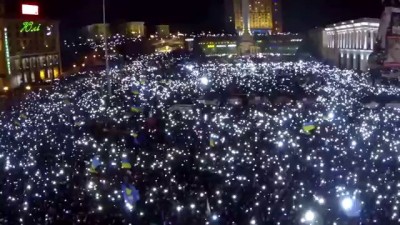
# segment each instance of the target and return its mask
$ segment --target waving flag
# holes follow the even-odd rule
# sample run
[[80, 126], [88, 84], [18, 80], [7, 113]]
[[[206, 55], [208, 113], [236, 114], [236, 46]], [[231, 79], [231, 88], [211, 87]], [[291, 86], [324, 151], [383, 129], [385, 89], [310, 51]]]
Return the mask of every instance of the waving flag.
[[142, 110], [140, 106], [132, 106], [131, 108], [131, 112], [136, 113], [140, 113]]
[[122, 157], [122, 163], [121, 168], [124, 169], [131, 169], [132, 167], [132, 166], [128, 159], [124, 157], [123, 159]]
[[96, 156], [92, 159], [90, 169], [89, 171], [92, 173], [99, 173], [95, 170], [101, 165], [100, 156]]
[[215, 147], [216, 145], [217, 140], [218, 142], [218, 136], [213, 134], [211, 134], [210, 137], [210, 142], [209, 143], [210, 147]]
[[312, 131], [316, 129], [316, 125], [315, 127], [314, 123], [310, 123], [312, 122], [308, 123], [305, 123], [303, 126], [303, 131], [308, 134], [311, 134]]
[[126, 207], [130, 210], [134, 210], [136, 203], [136, 202], [140, 200], [140, 197], [139, 192], [134, 185], [129, 184], [131, 185], [122, 184], [121, 189], [122, 189], [122, 193]]

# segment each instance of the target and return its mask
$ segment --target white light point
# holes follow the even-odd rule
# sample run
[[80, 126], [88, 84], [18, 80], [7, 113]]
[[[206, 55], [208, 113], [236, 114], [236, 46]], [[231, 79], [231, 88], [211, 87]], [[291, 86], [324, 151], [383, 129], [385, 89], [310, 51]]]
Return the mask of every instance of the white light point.
[[334, 119], [334, 113], [332, 112], [331, 111], [328, 115], [328, 117], [330, 120]]
[[353, 199], [349, 198], [351, 197], [347, 197], [345, 198], [341, 201], [341, 205], [344, 210], [346, 211], [350, 210], [353, 206]]
[[126, 208], [127, 206], [128, 210], [132, 210], [133, 209], [133, 205], [129, 204], [131, 203], [126, 203]]
[[209, 83], [209, 81], [207, 77], [202, 77], [201, 79], [200, 77], [200, 82], [204, 85], [208, 85]]
[[315, 220], [315, 216], [316, 217], [314, 212], [310, 210], [309, 210], [305, 213], [304, 217], [304, 221], [307, 222], [313, 222]]

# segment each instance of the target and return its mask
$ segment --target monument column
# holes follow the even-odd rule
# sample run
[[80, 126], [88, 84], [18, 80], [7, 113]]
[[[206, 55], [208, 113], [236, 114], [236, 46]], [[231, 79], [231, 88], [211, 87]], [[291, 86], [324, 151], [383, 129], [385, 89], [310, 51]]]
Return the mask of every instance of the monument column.
[[249, 14], [250, 16], [249, 4], [249, 0], [242, 0], [242, 7], [243, 27], [243, 31], [242, 35], [239, 40], [239, 53], [243, 55], [258, 53], [259, 51], [259, 47], [255, 45], [255, 43], [250, 30], [250, 21]]
[[355, 44], [354, 48], [357, 49], [358, 47], [358, 31], [354, 31], [355, 33]]
[[347, 44], [346, 48], [351, 48], [351, 34], [349, 30], [347, 33]]
[[249, 15], [249, 0], [242, 0], [242, 9], [243, 25], [243, 34], [247, 33], [250, 34], [251, 34], [250, 32]]
[[346, 36], [344, 35], [346, 35], [344, 31], [342, 34], [342, 48], [345, 48], [346, 42]]
[[371, 29], [370, 34], [371, 38], [370, 39], [370, 49], [373, 49], [374, 41], [374, 33]]
[[350, 41], [351, 39], [350, 46], [351, 49], [354, 48], [354, 31], [351, 31], [350, 36]]
[[368, 40], [367, 36], [368, 38], [367, 31], [363, 31], [364, 45], [364, 49], [367, 49], [367, 40], [368, 42], [367, 38]]

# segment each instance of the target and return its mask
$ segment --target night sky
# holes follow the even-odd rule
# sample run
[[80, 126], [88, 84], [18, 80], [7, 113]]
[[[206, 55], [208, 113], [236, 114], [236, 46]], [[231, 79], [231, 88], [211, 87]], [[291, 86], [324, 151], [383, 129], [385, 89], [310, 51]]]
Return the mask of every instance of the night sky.
[[[108, 11], [109, 13], [108, 18], [110, 22], [136, 21], [144, 21], [150, 25], [164, 23], [177, 25], [174, 27], [187, 31], [188, 29], [197, 31], [202, 30], [220, 31], [223, 27], [223, 15], [224, 13], [223, 0], [125, 0], [107, 0]], [[305, 31], [316, 26], [320, 26], [339, 21], [364, 17], [379, 17], [382, 11], [381, 0], [283, 0], [284, 31], [300, 32]], [[52, 19], [59, 19], [62, 23], [62, 27], [69, 28], [76, 28], [86, 24], [94, 23], [102, 21], [102, 0], [36, 0], [42, 5], [41, 13]], [[7, 0], [10, 10], [17, 1], [13, 0]]]

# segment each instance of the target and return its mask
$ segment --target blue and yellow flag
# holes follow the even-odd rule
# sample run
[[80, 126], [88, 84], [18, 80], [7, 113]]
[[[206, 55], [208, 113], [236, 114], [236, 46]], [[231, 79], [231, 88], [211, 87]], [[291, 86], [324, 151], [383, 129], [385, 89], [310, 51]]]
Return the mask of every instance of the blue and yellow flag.
[[128, 185], [122, 184], [121, 186], [123, 198], [126, 205], [130, 207], [130, 209], [134, 209], [136, 202], [140, 200], [140, 197], [139, 192], [134, 185]]
[[124, 169], [131, 169], [132, 167], [132, 166], [128, 159], [124, 157], [123, 159], [122, 157], [122, 163], [121, 168]]
[[131, 132], [131, 136], [135, 138], [139, 137], [137, 136], [139, 135], [135, 132]]
[[139, 106], [132, 106], [131, 108], [131, 112], [135, 113], [139, 113], [143, 111], [142, 110]]
[[134, 85], [131, 87], [131, 90], [132, 94], [137, 95], [141, 94], [140, 93], [140, 90], [138, 86]]
[[134, 139], [134, 143], [137, 145], [141, 144], [140, 143], [138, 136], [139, 138], [139, 134], [135, 132], [132, 132], [131, 135]]
[[215, 147], [218, 140], [218, 136], [213, 134], [210, 135], [210, 139], [209, 143], [210, 147]]
[[100, 156], [94, 156], [94, 157], [91, 161], [91, 165], [89, 171], [92, 173], [98, 173], [96, 169], [101, 165]]
[[308, 134], [312, 134], [310, 133], [316, 129], [316, 128], [315, 124], [310, 122], [308, 123], [303, 124], [303, 131]]

